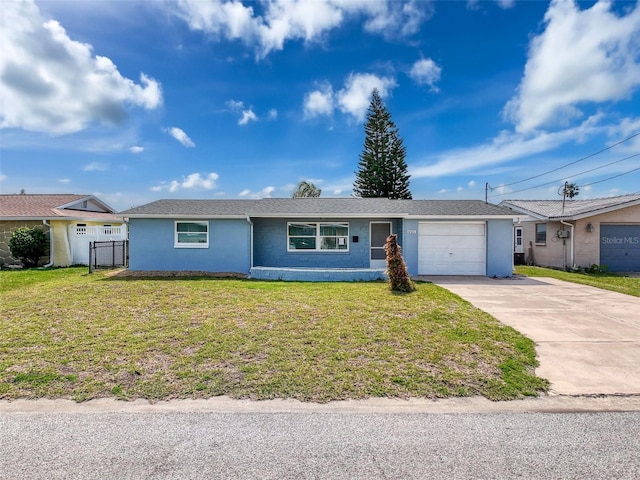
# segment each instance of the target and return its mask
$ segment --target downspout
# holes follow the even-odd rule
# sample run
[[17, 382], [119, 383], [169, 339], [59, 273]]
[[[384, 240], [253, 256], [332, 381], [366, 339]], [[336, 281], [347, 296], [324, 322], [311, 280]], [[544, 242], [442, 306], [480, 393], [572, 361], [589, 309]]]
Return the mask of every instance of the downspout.
[[565, 221], [561, 219], [560, 222], [562, 224], [570, 227], [571, 228], [570, 235], [570, 266], [572, 269], [575, 265], [574, 264], [574, 225]]
[[45, 266], [44, 264], [42, 268], [47, 268], [53, 266], [54, 260], [54, 246], [53, 229], [46, 219], [42, 220], [44, 226], [50, 227], [49, 228], [49, 240], [50, 244], [49, 249], [50, 256], [50, 260]]
[[253, 258], [254, 254], [253, 247], [253, 223], [251, 220], [249, 215], [247, 213], [246, 219], [250, 226], [250, 236], [249, 241], [250, 239], [250, 268], [249, 275], [251, 272], [252, 267], [253, 269]]

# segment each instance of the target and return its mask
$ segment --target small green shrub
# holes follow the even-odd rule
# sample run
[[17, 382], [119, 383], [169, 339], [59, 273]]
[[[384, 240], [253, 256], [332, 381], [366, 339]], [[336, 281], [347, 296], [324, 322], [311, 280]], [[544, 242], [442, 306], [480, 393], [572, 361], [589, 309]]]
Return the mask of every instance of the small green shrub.
[[35, 228], [21, 227], [14, 231], [8, 243], [9, 248], [12, 256], [22, 262], [25, 268], [37, 267], [40, 259], [46, 252], [47, 248], [47, 237], [41, 228]]

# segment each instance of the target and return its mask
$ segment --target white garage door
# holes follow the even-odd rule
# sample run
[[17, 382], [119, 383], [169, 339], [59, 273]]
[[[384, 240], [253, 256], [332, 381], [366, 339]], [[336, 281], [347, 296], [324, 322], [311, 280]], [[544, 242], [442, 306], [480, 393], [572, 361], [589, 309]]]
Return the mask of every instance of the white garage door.
[[484, 223], [456, 223], [434, 222], [420, 222], [419, 227], [419, 233], [418, 274], [423, 275], [486, 275], [486, 239]]

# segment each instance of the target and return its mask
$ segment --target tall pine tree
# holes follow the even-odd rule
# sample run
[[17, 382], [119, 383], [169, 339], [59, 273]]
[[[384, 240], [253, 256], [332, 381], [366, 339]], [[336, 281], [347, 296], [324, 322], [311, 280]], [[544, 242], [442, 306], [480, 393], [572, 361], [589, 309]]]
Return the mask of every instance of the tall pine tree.
[[383, 197], [393, 199], [412, 199], [409, 189], [409, 180], [410, 176], [407, 171], [406, 156], [406, 149], [395, 125], [379, 94], [378, 89], [373, 89], [371, 96], [371, 102], [367, 112], [365, 127], [365, 139], [362, 153], [360, 155], [359, 166], [353, 188], [354, 196], [359, 197]]

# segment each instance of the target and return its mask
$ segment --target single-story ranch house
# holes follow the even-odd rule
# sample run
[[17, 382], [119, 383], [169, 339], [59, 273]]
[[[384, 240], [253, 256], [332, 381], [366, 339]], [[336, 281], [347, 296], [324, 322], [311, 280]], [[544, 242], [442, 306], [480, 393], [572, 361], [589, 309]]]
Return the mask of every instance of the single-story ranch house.
[[562, 268], [575, 267], [590, 267], [595, 264], [612, 272], [640, 272], [640, 194], [582, 200], [567, 200], [563, 206], [563, 200], [504, 200], [500, 205], [509, 207], [519, 214], [526, 215], [521, 223], [514, 227], [514, 251], [517, 263], [526, 263], [541, 266]]
[[231, 272], [266, 279], [329, 281], [334, 280], [366, 280], [383, 278], [386, 266], [384, 245], [389, 233], [397, 234], [410, 275], [481, 275], [502, 277], [511, 276], [513, 267], [512, 244], [514, 212], [507, 208], [476, 201], [393, 200], [382, 198], [281, 198], [254, 200], [160, 200], [119, 213], [129, 222], [130, 258], [129, 268], [133, 271], [184, 271]]
[[89, 245], [90, 241], [113, 240], [123, 240], [127, 238], [126, 226], [113, 209], [93, 195], [63, 194], [2, 194], [0, 198], [0, 262], [6, 266], [20, 263], [11, 256], [7, 243], [15, 230], [21, 227], [40, 227], [49, 237], [49, 252], [43, 262], [49, 265], [62, 267], [77, 264], [89, 264]]

